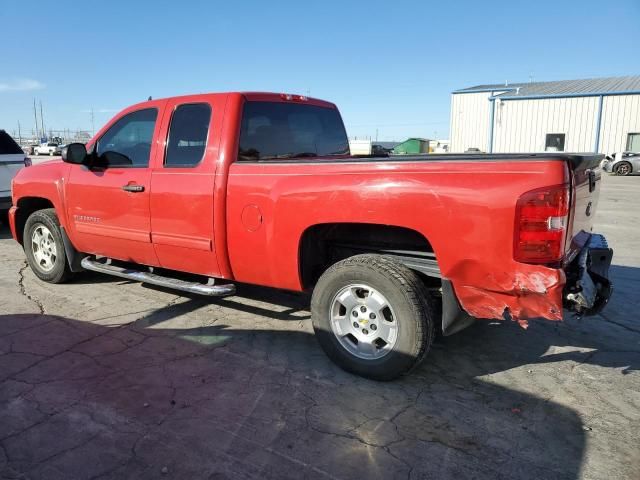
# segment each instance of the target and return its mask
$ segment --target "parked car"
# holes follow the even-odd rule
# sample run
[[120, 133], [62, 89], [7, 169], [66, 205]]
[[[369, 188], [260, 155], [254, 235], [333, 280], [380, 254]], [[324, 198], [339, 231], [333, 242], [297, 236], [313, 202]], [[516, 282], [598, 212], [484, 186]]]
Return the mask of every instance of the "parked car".
[[[84, 269], [207, 296], [234, 295], [234, 281], [312, 293], [312, 323], [322, 349], [343, 369], [372, 379], [389, 380], [409, 371], [427, 354], [437, 329], [448, 335], [466, 327], [476, 318], [517, 320], [523, 327], [530, 318], [563, 319], [563, 306], [582, 315], [601, 311], [612, 292], [607, 277], [612, 254], [603, 236], [591, 233], [599, 193], [601, 156], [552, 152], [533, 154], [406, 155], [399, 157], [351, 157], [344, 125], [335, 104], [297, 95], [257, 93], [225, 93], [176, 97], [139, 103], [117, 114], [88, 144], [68, 144], [61, 159], [21, 170], [14, 181], [10, 224], [13, 237], [23, 245], [29, 265], [37, 277], [52, 284], [65, 281]], [[198, 281], [186, 280], [184, 273], [195, 274]]]
[[49, 142], [47, 143], [43, 143], [38, 146], [34, 148], [34, 155], [48, 155], [52, 156], [61, 154], [61, 148], [59, 144], [54, 142]]
[[604, 171], [618, 175], [630, 175], [640, 173], [640, 152], [622, 152], [606, 157], [602, 160], [601, 165]]
[[31, 165], [30, 159], [26, 157], [22, 149], [6, 131], [0, 129], [0, 214], [4, 216], [11, 206], [12, 202], [11, 197], [11, 181], [17, 173], [22, 167]]

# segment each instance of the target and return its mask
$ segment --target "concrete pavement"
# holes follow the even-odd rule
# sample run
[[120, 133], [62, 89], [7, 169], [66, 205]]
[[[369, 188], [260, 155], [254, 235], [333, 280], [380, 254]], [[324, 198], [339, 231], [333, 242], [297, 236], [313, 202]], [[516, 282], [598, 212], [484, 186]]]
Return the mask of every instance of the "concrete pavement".
[[612, 273], [616, 291], [605, 315], [578, 320], [567, 315], [565, 323], [533, 322], [527, 332], [513, 324], [480, 322], [457, 335], [437, 341], [425, 362], [409, 376], [391, 383], [376, 383], [344, 373], [327, 359], [313, 338], [306, 296], [240, 285], [238, 296], [210, 301], [86, 272], [71, 283], [57, 286], [40, 283], [26, 266], [22, 250], [10, 238], [6, 227], [0, 228], [0, 478], [64, 479], [75, 478], [343, 479], [390, 478], [417, 479], [640, 478], [640, 260], [638, 241], [640, 234], [640, 178], [605, 177], [595, 230], [605, 234], [616, 251]]

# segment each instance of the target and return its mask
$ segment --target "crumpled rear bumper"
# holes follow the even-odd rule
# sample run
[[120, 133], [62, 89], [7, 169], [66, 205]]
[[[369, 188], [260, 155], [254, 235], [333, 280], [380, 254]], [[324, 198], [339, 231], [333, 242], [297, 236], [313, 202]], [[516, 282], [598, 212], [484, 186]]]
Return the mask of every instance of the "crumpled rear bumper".
[[469, 324], [468, 317], [487, 319], [512, 319], [526, 329], [529, 320], [539, 318], [560, 322], [563, 318], [563, 308], [581, 315], [595, 315], [605, 307], [612, 293], [612, 285], [609, 279], [609, 270], [613, 254], [604, 237], [598, 234], [591, 234], [585, 245], [572, 262], [563, 268], [554, 268], [538, 265], [518, 264], [516, 272], [498, 272], [478, 278], [471, 275], [482, 270], [466, 263], [451, 275], [443, 278], [443, 331], [446, 335], [460, 330]]
[[602, 311], [610, 299], [613, 289], [612, 283], [609, 279], [609, 269], [612, 261], [613, 251], [608, 245], [605, 236], [598, 234], [592, 234], [590, 238], [574, 261], [566, 269], [567, 280], [563, 292], [563, 306], [569, 310], [573, 311], [580, 315], [594, 315]]

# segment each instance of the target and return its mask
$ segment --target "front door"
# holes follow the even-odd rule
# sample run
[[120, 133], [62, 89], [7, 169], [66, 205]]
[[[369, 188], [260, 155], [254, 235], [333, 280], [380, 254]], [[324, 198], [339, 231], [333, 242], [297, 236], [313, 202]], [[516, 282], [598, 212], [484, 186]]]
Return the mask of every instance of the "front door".
[[80, 251], [155, 266], [157, 261], [151, 241], [150, 209], [149, 202], [151, 176], [149, 162], [155, 152], [154, 134], [157, 127], [159, 112], [157, 108], [147, 108], [126, 114], [114, 122], [95, 143], [91, 168], [81, 165], [72, 165], [67, 187], [67, 205], [68, 219], [73, 231], [74, 242]]

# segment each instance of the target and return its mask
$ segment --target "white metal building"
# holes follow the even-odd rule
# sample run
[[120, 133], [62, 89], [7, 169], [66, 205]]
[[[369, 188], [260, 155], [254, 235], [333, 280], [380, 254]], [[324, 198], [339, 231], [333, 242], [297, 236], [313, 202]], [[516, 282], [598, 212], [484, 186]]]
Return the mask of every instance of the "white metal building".
[[628, 76], [579, 80], [483, 85], [457, 90], [452, 93], [450, 126], [451, 152], [458, 153], [471, 149], [496, 153], [511, 153], [553, 151], [612, 153], [622, 151], [640, 151], [640, 76]]

